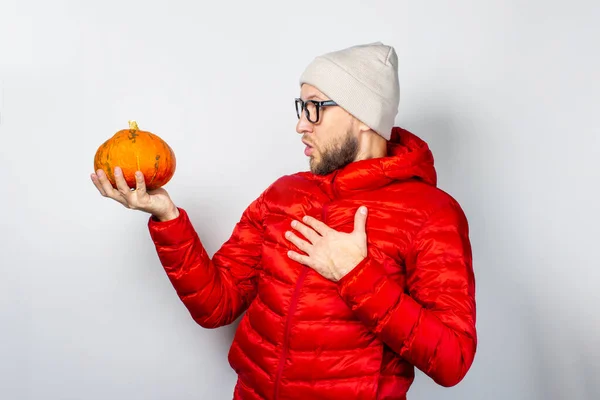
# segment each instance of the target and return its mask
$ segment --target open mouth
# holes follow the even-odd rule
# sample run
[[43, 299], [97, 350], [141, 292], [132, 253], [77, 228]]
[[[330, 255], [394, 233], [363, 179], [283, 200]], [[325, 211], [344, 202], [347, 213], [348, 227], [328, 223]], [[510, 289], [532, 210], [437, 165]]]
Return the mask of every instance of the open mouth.
[[311, 156], [313, 152], [313, 147], [306, 142], [303, 141], [303, 144], [305, 144], [304, 154], [307, 156]]

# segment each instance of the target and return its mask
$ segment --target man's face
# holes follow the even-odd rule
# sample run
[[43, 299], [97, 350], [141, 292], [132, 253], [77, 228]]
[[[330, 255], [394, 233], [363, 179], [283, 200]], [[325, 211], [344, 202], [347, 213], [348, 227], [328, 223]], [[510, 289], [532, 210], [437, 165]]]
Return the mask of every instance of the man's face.
[[[296, 127], [296, 131], [302, 135], [302, 141], [306, 146], [304, 154], [310, 158], [310, 168], [313, 173], [321, 175], [326, 175], [356, 160], [359, 151], [358, 132], [358, 120], [339, 106], [324, 106], [319, 111], [319, 119], [315, 124], [308, 120], [304, 110], [302, 113]], [[302, 84], [300, 98], [304, 101], [311, 100], [322, 101], [331, 100], [312, 85]], [[311, 120], [315, 120], [314, 107], [310, 106]]]

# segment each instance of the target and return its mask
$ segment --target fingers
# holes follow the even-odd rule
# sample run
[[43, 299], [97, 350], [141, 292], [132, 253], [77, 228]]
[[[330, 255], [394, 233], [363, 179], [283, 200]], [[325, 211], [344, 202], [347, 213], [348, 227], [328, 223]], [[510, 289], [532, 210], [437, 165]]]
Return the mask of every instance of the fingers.
[[98, 177], [98, 173], [92, 173], [91, 175], [91, 179], [97, 189], [101, 195], [106, 197], [107, 195], [100, 182]]
[[354, 231], [356, 232], [365, 233], [366, 231], [367, 209], [365, 206], [360, 206], [355, 215], [354, 227]]
[[103, 170], [99, 169], [96, 173], [91, 175], [91, 178], [94, 184], [102, 196], [110, 198], [117, 201], [122, 204], [126, 205], [126, 201], [119, 191], [115, 190]]
[[113, 198], [115, 195], [115, 190], [113, 187], [106, 174], [103, 170], [98, 170], [97, 173], [98, 178], [101, 185], [101, 187], [106, 196]]
[[[326, 224], [314, 218], [309, 216], [305, 216], [302, 221], [311, 227], [322, 236], [324, 236], [332, 231]], [[312, 231], [309, 229], [305, 229], [302, 224], [298, 223], [296, 228], [304, 235], [306, 231], [309, 235]], [[311, 240], [308, 236], [306, 237]]]
[[123, 175], [122, 170], [120, 167], [115, 167], [114, 170], [114, 176], [116, 185], [119, 192], [125, 196], [126, 196], [131, 192], [131, 188], [128, 185]]
[[136, 187], [133, 191], [125, 179], [121, 167], [115, 167], [114, 175], [116, 184], [120, 193], [125, 200], [127, 207], [133, 209], [139, 209], [143, 208], [148, 196], [143, 173], [140, 171], [136, 171], [135, 175], [136, 183]]
[[309, 257], [298, 253], [293, 251], [288, 251], [287, 256], [291, 259], [300, 263], [306, 266], [312, 267], [311, 261]]
[[146, 192], [146, 188], [144, 176], [142, 172], [140, 171], [136, 171], [135, 175], [136, 181], [136, 190], [138, 193], [138, 195], [145, 195], [147, 191]]
[[289, 231], [285, 232], [285, 237], [299, 249], [304, 252], [308, 254], [309, 252], [309, 247], [310, 247], [309, 243], [301, 239], [296, 235]]
[[297, 221], [292, 221], [291, 226], [300, 233], [307, 239], [312, 243], [314, 244], [320, 237], [313, 229], [311, 229], [307, 226]]

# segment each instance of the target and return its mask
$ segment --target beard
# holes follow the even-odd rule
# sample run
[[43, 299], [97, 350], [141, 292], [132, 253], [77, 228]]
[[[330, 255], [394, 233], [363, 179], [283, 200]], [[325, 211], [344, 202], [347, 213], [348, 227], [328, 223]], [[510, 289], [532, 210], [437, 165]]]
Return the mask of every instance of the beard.
[[359, 146], [358, 139], [348, 132], [345, 137], [327, 147], [322, 151], [321, 160], [317, 162], [314, 158], [310, 158], [310, 168], [312, 173], [319, 175], [326, 175], [349, 164], [355, 160], [358, 154]]

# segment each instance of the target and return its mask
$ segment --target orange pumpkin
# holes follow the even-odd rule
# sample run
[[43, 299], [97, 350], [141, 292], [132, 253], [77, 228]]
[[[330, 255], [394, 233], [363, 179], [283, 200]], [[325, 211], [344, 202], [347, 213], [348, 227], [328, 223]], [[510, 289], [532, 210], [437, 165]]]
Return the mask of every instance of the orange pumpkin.
[[118, 166], [122, 169], [125, 180], [130, 188], [136, 188], [135, 172], [139, 170], [143, 173], [147, 189], [152, 190], [163, 186], [173, 177], [176, 167], [176, 160], [174, 152], [168, 144], [158, 136], [150, 132], [140, 130], [135, 121], [129, 121], [129, 129], [120, 130], [98, 148], [94, 160], [94, 170], [103, 169], [112, 185], [116, 188], [114, 176], [114, 167]]

